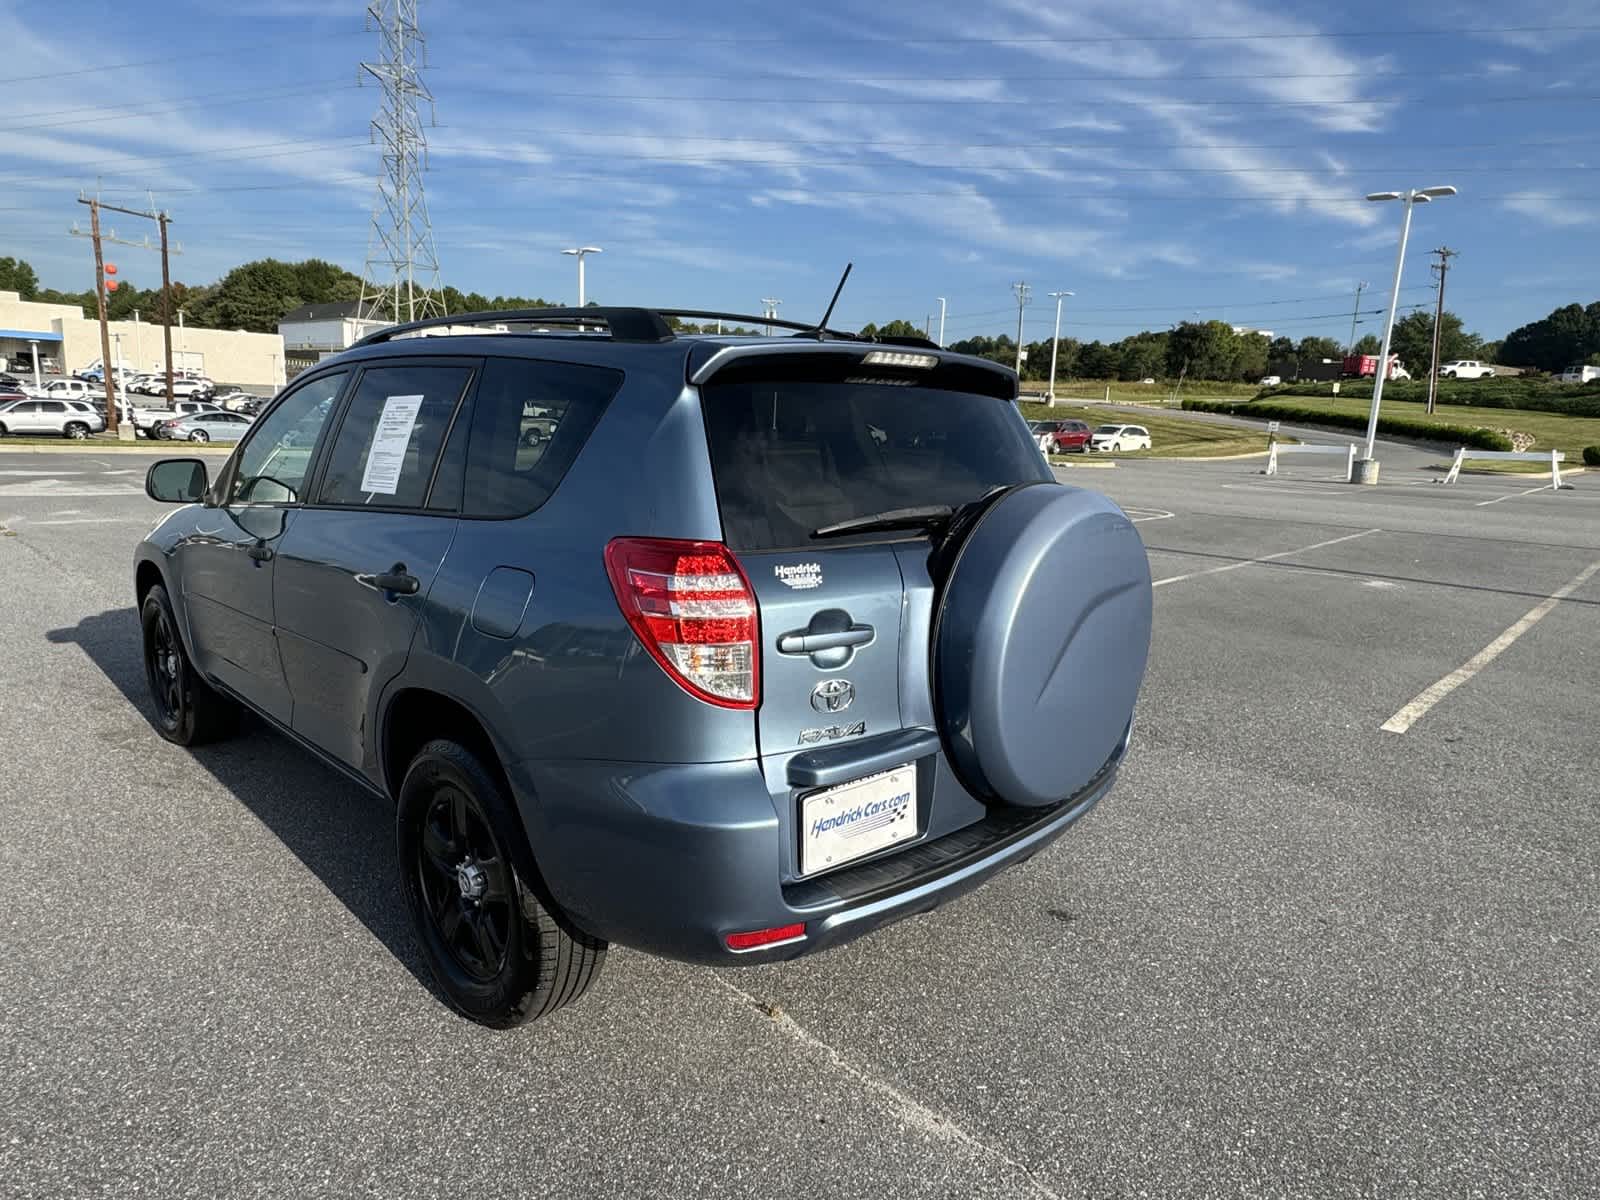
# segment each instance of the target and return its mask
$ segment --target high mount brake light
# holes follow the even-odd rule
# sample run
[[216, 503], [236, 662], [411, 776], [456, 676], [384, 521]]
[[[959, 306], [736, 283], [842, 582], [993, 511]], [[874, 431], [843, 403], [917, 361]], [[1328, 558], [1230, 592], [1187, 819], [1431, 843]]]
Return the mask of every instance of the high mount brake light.
[[937, 356], [903, 351], [875, 350], [867, 353], [862, 359], [862, 366], [883, 366], [922, 369], [934, 369], [939, 363]]
[[725, 708], [754, 709], [759, 703], [759, 623], [755, 592], [730, 549], [718, 542], [619, 537], [606, 545], [606, 569], [621, 610], [645, 649], [681, 687], [700, 700]]

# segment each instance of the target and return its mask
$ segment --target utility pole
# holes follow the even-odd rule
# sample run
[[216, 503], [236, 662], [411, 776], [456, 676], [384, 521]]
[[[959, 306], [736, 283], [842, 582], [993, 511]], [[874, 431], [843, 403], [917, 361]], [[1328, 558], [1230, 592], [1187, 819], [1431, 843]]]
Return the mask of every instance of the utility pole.
[[931, 331], [932, 315], [930, 312], [925, 319], [925, 338], [931, 340]]
[[170, 218], [164, 211], [158, 218], [161, 243], [163, 288], [162, 295], [166, 401], [169, 408], [174, 405], [174, 382], [171, 331], [171, 289], [168, 259], [168, 226]]
[[1047, 397], [1047, 404], [1052, 407], [1056, 404], [1055, 389], [1062, 307], [1063, 299], [1074, 295], [1073, 291], [1057, 291], [1048, 294], [1057, 301], [1056, 308], [1054, 333], [1052, 341], [1050, 379]]
[[[91, 227], [96, 270], [96, 298], [102, 355], [101, 360], [106, 409], [106, 427], [108, 432], [118, 432], [118, 421], [111, 367], [110, 342], [107, 315], [104, 262], [99, 215], [100, 205], [98, 199], [88, 202], [91, 214]], [[64, 360], [61, 369], [67, 369]]]
[[1024, 350], [1023, 346], [1024, 310], [1029, 300], [1031, 289], [1030, 285], [1023, 281], [1018, 281], [1012, 285], [1013, 290], [1017, 297], [1018, 305], [1018, 323], [1016, 353], [1016, 370], [1020, 378], [1022, 369]]
[[[105, 336], [104, 290], [102, 242], [108, 241], [145, 249], [154, 249], [147, 236], [141, 243], [117, 238], [114, 234], [102, 234], [99, 229], [99, 214], [102, 210], [155, 221], [160, 227], [160, 250], [162, 265], [162, 302], [166, 359], [166, 402], [169, 408], [174, 403], [171, 334], [171, 287], [169, 258], [171, 253], [182, 253], [182, 249], [170, 250], [168, 231], [172, 218], [168, 212], [154, 209], [153, 198], [150, 209], [141, 211], [105, 203], [99, 199], [80, 196], [78, 202], [89, 206], [91, 210], [92, 235], [96, 243], [95, 247], [103, 333], [102, 343], [109, 341]], [[113, 410], [107, 416], [107, 432], [118, 432], [118, 427]], [[80, 235], [74, 226], [73, 235]]]
[[1346, 353], [1353, 354], [1356, 340], [1356, 332], [1359, 316], [1361, 296], [1368, 284], [1365, 280], [1357, 284], [1355, 296], [1355, 303], [1352, 315], [1351, 333]]
[[1440, 246], [1431, 252], [1440, 259], [1431, 269], [1438, 277], [1437, 302], [1432, 341], [1431, 362], [1429, 374], [1426, 412], [1431, 415], [1436, 412], [1436, 395], [1440, 350], [1442, 319], [1444, 303], [1446, 276], [1450, 268], [1449, 259], [1460, 253], [1445, 246]]
[[940, 307], [939, 315], [940, 323], [940, 330], [937, 344], [943, 349], [945, 342], [946, 304], [946, 297], [937, 297]]

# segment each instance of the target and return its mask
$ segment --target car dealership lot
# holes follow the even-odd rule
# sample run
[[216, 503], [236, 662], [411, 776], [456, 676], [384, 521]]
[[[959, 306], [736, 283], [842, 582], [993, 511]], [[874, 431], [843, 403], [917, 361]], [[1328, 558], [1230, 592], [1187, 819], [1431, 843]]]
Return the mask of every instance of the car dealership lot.
[[[265, 730], [192, 755], [161, 741], [149, 726], [129, 576], [132, 545], [161, 511], [141, 494], [145, 453], [21, 454], [0, 449], [0, 567], [10, 619], [0, 625], [0, 814], [0, 993], [0, 1177], [16, 1195], [501, 1194], [593, 1196], [1579, 1195], [1600, 1187], [1600, 988], [1600, 821], [1593, 803], [1600, 569], [1599, 476], [1554, 495], [1519, 477], [1432, 485], [1416, 452], [1387, 448], [1381, 488], [1332, 483], [1326, 463], [1263, 479], [1259, 461], [1136, 463], [1059, 474], [1112, 495], [1139, 520], [1157, 582], [1155, 642], [1129, 764], [1104, 806], [1047, 852], [952, 906], [794, 965], [712, 973], [619, 950], [586, 1002], [527, 1029], [497, 1035], [454, 1016], [434, 997], [397, 893], [388, 810]], [[1397, 734], [1380, 727], [1452, 678], [1457, 682]]]

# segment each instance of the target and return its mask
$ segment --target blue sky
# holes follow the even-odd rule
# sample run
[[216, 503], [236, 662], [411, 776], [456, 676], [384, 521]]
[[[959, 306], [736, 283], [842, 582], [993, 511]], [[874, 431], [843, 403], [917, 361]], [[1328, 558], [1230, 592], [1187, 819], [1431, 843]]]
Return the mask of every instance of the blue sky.
[[[1050, 290], [1071, 289], [1063, 333], [1103, 340], [1200, 316], [1344, 340], [1356, 282], [1372, 283], [1364, 309], [1382, 306], [1391, 275], [1400, 208], [1361, 202], [1366, 191], [1454, 183], [1462, 195], [1418, 210], [1401, 304], [1430, 303], [1427, 250], [1444, 242], [1456, 249], [1447, 300], [1472, 329], [1494, 338], [1560, 304], [1600, 296], [1600, 129], [1600, 11], [1584, 0], [1412, 7], [1175, 0], [883, 0], [867, 5], [557, 4], [420, 0], [437, 115], [426, 185], [444, 280], [465, 290], [574, 299], [573, 261], [558, 250], [586, 242], [606, 250], [588, 266], [591, 299], [759, 312], [761, 297], [781, 297], [783, 316], [818, 316], [845, 261], [857, 264], [835, 323], [923, 318], [949, 298], [948, 338], [1015, 330], [1011, 281], [1033, 285], [1028, 337], [1048, 335]], [[148, 191], [175, 216], [176, 277], [201, 283], [250, 258], [318, 256], [361, 269], [378, 160], [367, 131], [380, 93], [357, 85], [359, 62], [378, 53], [356, 0], [110, 4], [0, 1], [7, 41], [1, 253], [28, 257], [48, 286], [79, 289], [93, 282], [88, 243], [67, 237], [80, 187], [140, 207]], [[144, 285], [160, 278], [156, 256], [120, 248], [123, 276]], [[143, 238], [142, 222], [117, 221], [118, 233]]]

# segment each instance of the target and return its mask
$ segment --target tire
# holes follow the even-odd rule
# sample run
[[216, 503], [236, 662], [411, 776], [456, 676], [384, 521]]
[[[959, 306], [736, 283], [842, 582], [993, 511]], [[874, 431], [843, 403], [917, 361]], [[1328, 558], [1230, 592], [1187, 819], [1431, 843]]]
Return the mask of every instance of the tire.
[[188, 436], [188, 440], [192, 442], [201, 443], [209, 442], [211, 437], [203, 430], [195, 430]]
[[6, 436], [8, 432], [4, 424], [0, 424], [0, 437]]
[[402, 887], [422, 951], [446, 1000], [462, 1015], [492, 1028], [507, 1028], [548, 1015], [582, 995], [595, 980], [603, 964], [608, 944], [574, 929], [549, 898], [538, 873], [513, 802], [501, 780], [471, 749], [441, 738], [425, 745], [412, 761], [402, 782], [397, 807], [397, 844]]
[[73, 440], [85, 440], [89, 435], [88, 425], [78, 422], [67, 423], [64, 429], [64, 436]]
[[240, 713], [237, 703], [213, 690], [195, 671], [179, 635], [177, 622], [164, 587], [158, 584], [149, 589], [140, 612], [146, 676], [156, 708], [155, 725], [163, 738], [181, 746], [196, 746], [224, 739], [237, 731]]
[[1121, 442], [1116, 442], [1111, 447], [1112, 451], [1119, 452], [1124, 448]]

